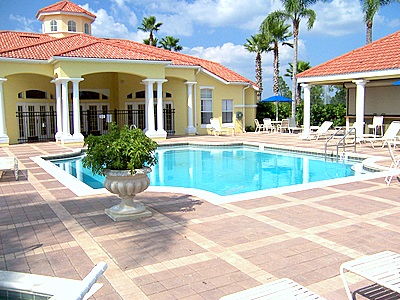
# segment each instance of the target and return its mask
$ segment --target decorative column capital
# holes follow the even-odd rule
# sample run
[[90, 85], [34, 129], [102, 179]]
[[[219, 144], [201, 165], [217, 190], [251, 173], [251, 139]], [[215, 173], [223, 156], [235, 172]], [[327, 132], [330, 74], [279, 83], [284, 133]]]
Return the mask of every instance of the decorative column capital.
[[5, 78], [0, 78], [0, 85], [4, 82], [8, 80]]
[[155, 79], [147, 78], [148, 79], [143, 79], [141, 82], [144, 84], [150, 85], [148, 84], [153, 84], [159, 79]]
[[299, 85], [305, 89], [312, 89], [310, 88], [314, 85], [306, 83], [303, 83]]
[[62, 83], [60, 84], [65, 83], [66, 83], [70, 81], [72, 79], [70, 78], [65, 77], [61, 78], [56, 78], [50, 82], [53, 82], [57, 84], [58, 83]]
[[196, 85], [197, 83], [198, 82], [194, 82], [188, 81], [183, 84], [188, 85]]
[[70, 81], [74, 83], [78, 83], [84, 80], [84, 78], [70, 78]]
[[359, 80], [353, 80], [352, 82], [357, 85], [365, 86], [369, 81], [367, 80], [361, 79], [357, 79]]

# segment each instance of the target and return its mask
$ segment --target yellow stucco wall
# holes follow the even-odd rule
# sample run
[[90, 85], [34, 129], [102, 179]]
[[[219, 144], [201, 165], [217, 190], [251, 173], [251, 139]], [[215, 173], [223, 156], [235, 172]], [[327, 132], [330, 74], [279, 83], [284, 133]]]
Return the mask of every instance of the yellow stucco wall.
[[57, 62], [54, 67], [55, 71], [58, 75], [59, 78], [65, 77], [74, 78], [89, 74], [94, 74], [106, 72], [134, 74], [146, 78], [165, 78], [165, 69], [163, 64], [153, 64], [124, 62], [103, 62], [100, 60], [96, 60], [86, 59], [88, 60], [61, 61]]
[[[8, 79], [3, 84], [3, 90], [7, 133], [10, 140], [10, 144], [18, 143], [19, 132], [16, 114], [17, 108], [17, 103], [26, 103], [33, 105], [40, 103], [46, 103], [50, 104], [55, 103], [54, 96], [55, 98], [55, 89], [54, 84], [50, 83], [52, 78], [40, 75], [32, 74], [21, 74], [17, 75], [12, 75], [5, 77]], [[24, 95], [23, 98], [18, 98], [18, 93], [25, 93], [26, 90], [39, 90], [47, 92], [47, 99], [27, 99]]]
[[[242, 122], [245, 121], [245, 126], [252, 125], [255, 114], [255, 107], [250, 107], [256, 103], [256, 93], [252, 87], [246, 89], [244, 85], [227, 84], [195, 68], [165, 68], [165, 64], [120, 63], [80, 61], [60, 61], [54, 64], [42, 64], [22, 63], [15, 61], [12, 63], [5, 63], [1, 62], [0, 77], [8, 79], [3, 84], [3, 88], [6, 111], [6, 125], [11, 144], [17, 143], [19, 135], [18, 123], [16, 117], [17, 103], [46, 103], [55, 107], [55, 84], [50, 82], [57, 73], [58, 78], [84, 78], [79, 84], [79, 89], [95, 91], [107, 95], [109, 99], [93, 100], [81, 99], [82, 107], [95, 103], [103, 105], [108, 103], [110, 110], [117, 109], [122, 110], [126, 109], [126, 103], [144, 103], [145, 99], [135, 99], [135, 92], [144, 91], [146, 86], [141, 82], [147, 78], [154, 79], [166, 79], [162, 86], [164, 97], [166, 92], [171, 94], [170, 98], [164, 98], [164, 102], [172, 103], [175, 110], [174, 122], [176, 135], [185, 135], [188, 122], [188, 87], [187, 82], [196, 82], [193, 90], [194, 110], [195, 116], [193, 120], [198, 134], [208, 134], [209, 130], [206, 125], [200, 124], [201, 114], [200, 87], [213, 87], [213, 116], [221, 119], [223, 99], [232, 99], [234, 103], [233, 123], [237, 132], [243, 131]], [[18, 99], [18, 93], [31, 89], [44, 91], [49, 95], [48, 99]], [[238, 111], [244, 112], [245, 119], [236, 121], [236, 115]], [[68, 85], [70, 93], [72, 88], [71, 81]], [[133, 97], [128, 100], [127, 95], [132, 93]], [[157, 83], [152, 87], [157, 91]], [[245, 99], [245, 109], [243, 105], [243, 99]], [[70, 101], [70, 111], [73, 105]]]
[[[80, 33], [84, 33], [84, 25], [86, 22], [89, 26], [89, 28], [91, 33], [91, 24], [92, 20], [89, 18], [83, 16], [77, 15], [69, 15], [53, 14], [51, 15], [47, 15], [43, 17], [43, 19], [44, 33], [48, 33], [53, 35], [57, 35], [57, 33], [65, 34], [65, 33], [69, 34], [73, 34], [78, 32]], [[68, 21], [72, 20], [76, 23], [76, 32], [68, 32]], [[53, 19], [57, 21], [57, 32], [52, 32], [50, 23]]]

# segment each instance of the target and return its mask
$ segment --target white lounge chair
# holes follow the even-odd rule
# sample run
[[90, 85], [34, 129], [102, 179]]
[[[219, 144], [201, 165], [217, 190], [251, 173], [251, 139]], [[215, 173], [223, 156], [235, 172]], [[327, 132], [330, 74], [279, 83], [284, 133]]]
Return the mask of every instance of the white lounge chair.
[[370, 142], [373, 148], [375, 148], [375, 142], [382, 142], [382, 147], [383, 147], [390, 141], [395, 142], [397, 139], [398, 134], [400, 130], [400, 121], [394, 121], [390, 123], [390, 124], [384, 135], [381, 137], [359, 137], [360, 141], [366, 142]]
[[255, 132], [259, 132], [264, 130], [264, 126], [262, 123], [261, 125], [258, 119], [254, 119], [255, 125]]
[[328, 121], [324, 121], [315, 132], [310, 132], [308, 137], [309, 139], [313, 139], [315, 138], [317, 140], [322, 136], [326, 137], [329, 130], [333, 123], [334, 122]]
[[9, 271], [0, 271], [0, 289], [9, 290], [18, 290], [29, 291], [35, 293], [53, 296], [49, 299], [66, 300], [81, 300], [89, 298], [104, 285], [100, 283], [95, 283], [107, 268], [107, 264], [104, 262], [99, 262], [83, 280], [78, 280], [56, 277]]
[[[400, 171], [399, 173], [400, 170], [396, 170], [399, 168], [400, 162], [400, 157], [394, 154], [395, 142], [389, 141], [387, 143], [389, 152], [392, 162], [389, 170], [392, 172], [386, 176], [385, 181], [387, 184], [387, 186], [389, 186], [394, 176], [399, 175]], [[400, 178], [398, 177], [397, 177], [398, 179]]]
[[17, 181], [19, 177], [18, 172], [19, 171], [18, 164], [18, 159], [14, 157], [9, 156], [7, 157], [0, 157], [0, 178], [2, 177], [5, 172], [9, 170], [13, 170], [14, 172], [15, 178]]
[[290, 299], [294, 300], [299, 299], [304, 299], [323, 300], [325, 299], [290, 279], [286, 278], [278, 280], [236, 293], [222, 297], [220, 300], [245, 300], [268, 299], [285, 300]]
[[215, 136], [223, 134], [229, 134], [230, 129], [222, 129], [220, 122], [218, 118], [211, 118], [210, 121], [211, 127], [211, 131]]

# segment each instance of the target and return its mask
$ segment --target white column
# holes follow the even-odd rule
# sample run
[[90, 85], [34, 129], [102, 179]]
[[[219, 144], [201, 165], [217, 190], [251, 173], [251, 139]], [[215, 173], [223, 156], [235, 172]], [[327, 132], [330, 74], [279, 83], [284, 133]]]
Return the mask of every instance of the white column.
[[55, 84], [56, 90], [56, 124], [57, 128], [56, 129], [55, 140], [57, 141], [61, 140], [62, 132], [63, 132], [62, 127], [62, 109], [61, 90], [61, 83], [59, 79], [55, 79], [55, 80], [50, 81]]
[[5, 78], [0, 78], [0, 144], [9, 144], [9, 138], [6, 132], [6, 128], [5, 109], [4, 100], [3, 89], [3, 85], [2, 87], [3, 82], [7, 81], [7, 79]]
[[197, 84], [195, 83], [197, 82], [186, 82], [187, 87], [188, 99], [187, 97], [188, 116], [188, 125], [186, 129], [186, 133], [189, 134], [195, 134], [196, 132], [196, 128], [194, 127], [193, 120], [193, 85]]
[[70, 130], [69, 110], [68, 95], [68, 83], [69, 79], [60, 79], [61, 85], [61, 89], [62, 109], [62, 136], [61, 141], [64, 142], [70, 138], [71, 137]]
[[73, 135], [73, 139], [78, 142], [79, 140], [79, 142], [84, 140], [84, 138], [80, 131], [81, 130], [80, 117], [80, 109], [79, 88], [79, 82], [83, 81], [85, 79], [81, 78], [74, 78], [72, 79], [71, 79], [73, 86], [73, 124], [74, 131]]
[[154, 110], [154, 106], [153, 85], [155, 81], [155, 80], [150, 79], [146, 79], [142, 81], [146, 86], [146, 90], [145, 88], [146, 93], [145, 98], [146, 96], [146, 107], [145, 111], [146, 117], [146, 135], [150, 137], [151, 135], [151, 137], [156, 135], [155, 126], [155, 122], [154, 117], [155, 119]]
[[168, 80], [158, 80], [157, 83], [157, 136], [166, 138], [167, 134], [163, 127], [164, 126], [163, 109], [163, 95], [162, 84]]
[[364, 116], [365, 94], [365, 86], [368, 81], [364, 80], [355, 80], [352, 82], [356, 84], [356, 134], [358, 138], [364, 134]]
[[308, 84], [301, 84], [304, 90], [304, 108], [303, 121], [304, 129], [303, 127], [303, 132], [300, 137], [305, 139], [309, 137], [310, 129], [310, 111], [311, 101], [310, 92], [312, 85]]

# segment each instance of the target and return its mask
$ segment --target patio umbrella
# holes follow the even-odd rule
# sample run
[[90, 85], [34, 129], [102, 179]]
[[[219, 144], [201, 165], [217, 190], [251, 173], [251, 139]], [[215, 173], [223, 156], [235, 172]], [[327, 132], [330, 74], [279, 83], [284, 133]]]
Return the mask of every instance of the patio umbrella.
[[400, 85], [400, 80], [398, 81], [396, 81], [391, 84], [393, 85]]
[[278, 121], [278, 102], [292, 102], [293, 100], [282, 96], [280, 95], [276, 95], [269, 97], [265, 99], [260, 100], [260, 102], [275, 102], [276, 108], [276, 121]]

